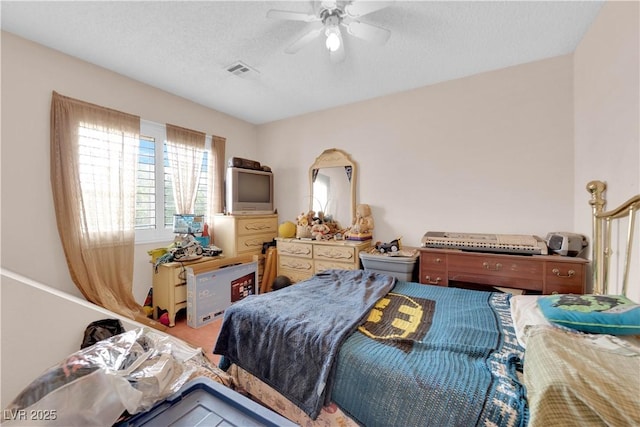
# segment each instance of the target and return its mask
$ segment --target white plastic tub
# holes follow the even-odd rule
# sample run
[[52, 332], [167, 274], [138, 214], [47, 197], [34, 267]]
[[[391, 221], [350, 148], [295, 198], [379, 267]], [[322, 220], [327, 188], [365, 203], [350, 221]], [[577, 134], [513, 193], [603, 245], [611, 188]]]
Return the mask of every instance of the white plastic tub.
[[417, 255], [412, 257], [398, 256], [390, 256], [373, 254], [364, 252], [360, 252], [359, 255], [365, 270], [393, 276], [402, 281], [411, 281], [417, 258]]

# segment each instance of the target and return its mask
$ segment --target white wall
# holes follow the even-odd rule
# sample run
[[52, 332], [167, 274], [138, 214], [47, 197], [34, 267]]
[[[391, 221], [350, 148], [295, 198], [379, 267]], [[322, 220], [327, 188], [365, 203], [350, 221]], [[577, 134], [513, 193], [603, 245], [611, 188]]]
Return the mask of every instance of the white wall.
[[70, 354], [80, 350], [85, 328], [93, 321], [108, 318], [116, 318], [121, 320], [123, 327], [127, 330], [144, 326], [88, 302], [6, 270], [2, 269], [1, 327], [0, 366], [2, 377], [0, 389], [0, 408], [5, 408], [20, 391], [47, 369], [53, 366]]
[[401, 236], [405, 245], [418, 246], [425, 231], [447, 231], [531, 234], [545, 236], [547, 231], [573, 230], [573, 105], [571, 56], [564, 56], [487, 73], [259, 126], [258, 131], [260, 160], [276, 170], [276, 199], [281, 221], [292, 220], [308, 207], [308, 168], [324, 149], [335, 147], [347, 151], [358, 164], [358, 202], [371, 204], [375, 222], [374, 239], [385, 241]]
[[[574, 197], [575, 211], [574, 217], [575, 229], [587, 235], [591, 235], [591, 218], [585, 186], [588, 181], [597, 179], [607, 182], [607, 208], [612, 209], [640, 191], [640, 4], [636, 2], [607, 2], [577, 48], [574, 58], [575, 124], [575, 193]], [[640, 240], [636, 238], [630, 282], [636, 286], [630, 295], [636, 302], [640, 300]], [[615, 280], [621, 271], [621, 267], [616, 257], [624, 248], [614, 247], [614, 266], [611, 274]], [[636, 234], [640, 228], [637, 223]]]
[[[2, 143], [1, 173], [2, 183], [2, 267], [6, 268], [74, 295], [81, 296], [70, 277], [56, 226], [49, 173], [50, 117], [51, 92], [56, 91], [64, 95], [140, 116], [145, 119], [160, 123], [170, 123], [227, 138], [227, 156], [256, 157], [256, 129], [254, 125], [210, 109], [18, 37], [2, 31], [2, 87]], [[136, 248], [134, 272], [134, 294], [138, 302], [142, 303], [151, 285], [151, 267], [146, 250], [164, 246], [169, 242], [162, 243], [141, 245]]]

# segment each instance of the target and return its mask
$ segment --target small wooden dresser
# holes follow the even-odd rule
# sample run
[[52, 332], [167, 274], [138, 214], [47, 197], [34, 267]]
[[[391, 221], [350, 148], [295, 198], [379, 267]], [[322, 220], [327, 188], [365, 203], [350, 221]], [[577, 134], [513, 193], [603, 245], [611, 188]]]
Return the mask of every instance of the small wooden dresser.
[[574, 257], [535, 255], [530, 256], [473, 252], [466, 252], [459, 250], [421, 248], [420, 253], [420, 283], [444, 286], [449, 286], [450, 282], [458, 282], [520, 289], [544, 294], [561, 293], [583, 294], [585, 292], [588, 260]]
[[266, 242], [272, 242], [277, 235], [278, 229], [278, 214], [267, 214], [265, 215], [217, 215], [213, 217], [213, 236], [214, 244], [223, 250], [223, 255], [227, 257], [232, 257], [246, 255], [258, 255], [258, 277], [260, 283], [264, 268], [264, 257], [262, 254], [263, 244]]
[[278, 274], [286, 276], [294, 283], [307, 279], [319, 272], [329, 269], [345, 269], [352, 270], [360, 268], [359, 252], [371, 247], [371, 241], [328, 240], [324, 241], [293, 239], [277, 238], [278, 262]]
[[225, 256], [235, 256], [247, 254], [256, 254], [261, 252], [263, 243], [272, 241], [277, 236], [278, 226], [278, 218], [277, 214], [271, 214], [269, 215], [217, 215], [213, 217], [213, 230], [214, 244], [222, 249]]

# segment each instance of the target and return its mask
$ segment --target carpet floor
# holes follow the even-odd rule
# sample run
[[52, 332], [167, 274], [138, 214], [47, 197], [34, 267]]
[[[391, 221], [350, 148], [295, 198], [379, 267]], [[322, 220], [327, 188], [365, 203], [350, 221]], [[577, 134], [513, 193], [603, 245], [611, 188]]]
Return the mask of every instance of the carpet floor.
[[200, 347], [209, 359], [217, 366], [220, 360], [220, 356], [212, 353], [213, 348], [218, 336], [222, 322], [222, 316], [208, 324], [198, 328], [193, 328], [187, 325], [186, 314], [186, 310], [182, 309], [176, 314], [175, 327], [167, 327], [165, 332], [182, 340], [195, 347]]

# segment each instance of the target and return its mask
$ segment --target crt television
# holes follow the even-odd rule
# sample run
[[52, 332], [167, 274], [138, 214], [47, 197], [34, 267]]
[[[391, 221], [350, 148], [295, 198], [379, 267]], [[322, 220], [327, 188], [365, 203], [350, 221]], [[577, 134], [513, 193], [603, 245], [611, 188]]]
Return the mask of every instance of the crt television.
[[230, 167], [227, 169], [225, 185], [226, 195], [226, 212], [229, 214], [272, 214], [274, 211], [274, 184], [272, 172], [250, 169]]

